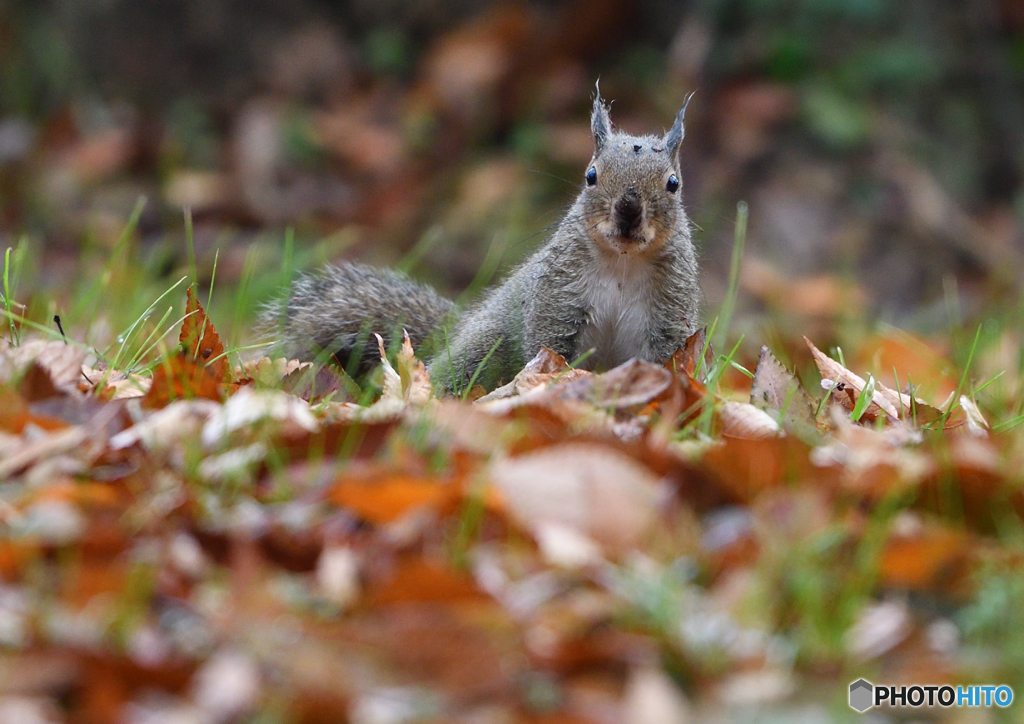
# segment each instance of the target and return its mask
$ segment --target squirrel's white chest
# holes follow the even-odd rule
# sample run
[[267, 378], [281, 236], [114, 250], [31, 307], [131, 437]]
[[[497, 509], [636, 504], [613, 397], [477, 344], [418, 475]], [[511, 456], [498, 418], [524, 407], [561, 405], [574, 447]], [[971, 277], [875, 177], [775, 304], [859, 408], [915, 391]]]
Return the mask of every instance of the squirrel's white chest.
[[611, 368], [635, 357], [649, 359], [653, 353], [650, 347], [651, 336], [649, 330], [652, 289], [649, 270], [645, 264], [632, 262], [628, 259], [620, 259], [619, 263], [600, 265], [587, 279], [584, 298], [589, 309], [576, 346], [577, 355], [591, 349], [595, 350], [582, 366], [589, 368]]

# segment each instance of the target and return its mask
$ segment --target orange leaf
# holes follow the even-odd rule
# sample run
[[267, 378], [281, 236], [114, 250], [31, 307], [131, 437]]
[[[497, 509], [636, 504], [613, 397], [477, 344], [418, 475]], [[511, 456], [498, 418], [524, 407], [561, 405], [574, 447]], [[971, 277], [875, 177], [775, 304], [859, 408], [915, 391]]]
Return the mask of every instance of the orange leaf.
[[223, 355], [224, 347], [215, 329], [193, 291], [195, 285], [188, 287], [187, 296], [186, 314], [178, 340], [183, 344], [185, 354], [197, 363], [205, 365], [217, 382], [227, 381], [229, 369], [227, 357]]
[[0, 389], [0, 431], [15, 434], [20, 434], [25, 425], [29, 421], [28, 406], [24, 399], [14, 390], [5, 387]]
[[734, 437], [724, 437], [721, 444], [710, 448], [700, 462], [701, 466], [719, 480], [722, 489], [740, 501], [751, 502], [765, 490], [779, 487], [790, 481], [809, 482], [819, 479], [822, 474], [811, 465], [808, 456], [809, 449], [806, 444], [793, 437], [779, 437], [759, 439], [749, 439]]
[[56, 478], [27, 498], [33, 501], [63, 501], [73, 503], [83, 507], [115, 507], [122, 501], [121, 496], [116, 488], [108, 484], [88, 481], [77, 481], [65, 476]]
[[350, 508], [362, 518], [372, 523], [383, 524], [399, 518], [413, 508], [426, 507], [442, 512], [452, 510], [462, 496], [461, 488], [453, 483], [430, 478], [415, 478], [399, 475], [394, 475], [368, 480], [340, 480], [330, 493], [330, 500], [336, 504]]
[[879, 572], [881, 580], [885, 586], [915, 590], [929, 590], [937, 586], [946, 588], [969, 572], [972, 549], [967, 535], [961, 532], [936, 527], [922, 529], [905, 535], [895, 534], [888, 542], [881, 556]]
[[687, 338], [683, 347], [679, 348], [665, 363], [665, 367], [671, 371], [678, 373], [683, 373], [690, 378], [696, 378], [697, 366], [701, 365], [699, 381], [703, 381], [714, 359], [714, 354], [710, 344], [707, 340], [707, 328], [703, 327]]
[[40, 547], [36, 542], [8, 541], [0, 541], [0, 581], [12, 582], [18, 579], [26, 565], [40, 554]]
[[202, 398], [220, 401], [223, 397], [220, 384], [208, 366], [198, 364], [192, 357], [180, 354], [168, 359], [154, 371], [152, 385], [141, 402], [144, 407], [161, 408], [178, 399]]
[[392, 576], [378, 585], [371, 584], [368, 596], [370, 606], [400, 602], [419, 601], [445, 601], [449, 602], [459, 599], [478, 598], [484, 595], [477, 587], [471, 575], [457, 572], [448, 567], [425, 559], [421, 556], [409, 556], [400, 561]]

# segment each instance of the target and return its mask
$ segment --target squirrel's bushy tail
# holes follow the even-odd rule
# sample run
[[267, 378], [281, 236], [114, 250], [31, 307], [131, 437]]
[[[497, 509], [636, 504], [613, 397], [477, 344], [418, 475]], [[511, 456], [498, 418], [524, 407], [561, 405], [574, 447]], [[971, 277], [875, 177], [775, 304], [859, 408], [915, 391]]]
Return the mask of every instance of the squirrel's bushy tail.
[[405, 329], [421, 357], [430, 353], [431, 336], [454, 310], [454, 303], [427, 286], [417, 283], [397, 271], [349, 263], [328, 266], [314, 274], [302, 274], [291, 286], [288, 297], [270, 308], [264, 316], [264, 326], [280, 342], [281, 350], [289, 359], [314, 360], [330, 353], [346, 368], [353, 354], [360, 355], [359, 370], [364, 371], [379, 363], [379, 354], [373, 333], [380, 334], [388, 347]]

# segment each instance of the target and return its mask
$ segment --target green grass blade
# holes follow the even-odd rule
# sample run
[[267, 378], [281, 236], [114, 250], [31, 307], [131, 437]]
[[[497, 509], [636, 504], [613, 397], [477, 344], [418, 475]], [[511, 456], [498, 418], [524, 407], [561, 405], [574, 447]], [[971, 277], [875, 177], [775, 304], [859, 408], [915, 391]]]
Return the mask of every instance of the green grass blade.
[[479, 375], [503, 341], [503, 337], [499, 337], [474, 371], [474, 372], [464, 390], [462, 396], [463, 400], [467, 399]]
[[967, 377], [977, 349], [982, 329], [982, 325], [979, 324], [964, 368], [956, 389], [952, 398], [948, 409], [944, 411], [938, 422], [938, 428], [944, 427], [950, 416], [959, 404], [959, 399], [966, 383]]
[[744, 252], [747, 224], [749, 214], [747, 204], [741, 200], [737, 205], [737, 213], [734, 240], [727, 292], [718, 317], [720, 322], [717, 342], [721, 347], [726, 343], [732, 316], [734, 312], [738, 294], [738, 290]]
[[873, 400], [876, 387], [876, 382], [873, 376], [869, 374], [865, 385], [858, 397], [851, 414], [851, 419], [855, 422], [859, 421]]

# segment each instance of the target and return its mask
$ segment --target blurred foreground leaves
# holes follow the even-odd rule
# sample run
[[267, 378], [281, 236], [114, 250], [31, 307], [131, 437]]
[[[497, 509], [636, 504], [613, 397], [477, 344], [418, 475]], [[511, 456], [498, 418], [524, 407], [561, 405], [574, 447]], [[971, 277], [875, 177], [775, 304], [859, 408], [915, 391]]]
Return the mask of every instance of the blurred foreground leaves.
[[[918, 386], [905, 392], [854, 373], [809, 342], [803, 357], [820, 368], [821, 390], [806, 386], [765, 348], [747, 385], [723, 382], [733, 359], [714, 355], [701, 332], [662, 366], [635, 361], [601, 374], [572, 369], [545, 349], [511, 382], [486, 396], [439, 400], [408, 342], [391, 362], [382, 355], [381, 390], [368, 396], [340, 373], [265, 357], [232, 369], [207, 314], [190, 290], [178, 346], [146, 375], [109, 369], [72, 343], [32, 340], [0, 348], [0, 716], [27, 721], [286, 721], [631, 722], [740, 721], [753, 704], [787, 718], [802, 706], [823, 720], [845, 705], [845, 684], [862, 674], [894, 682], [1018, 681], [1023, 640], [1000, 624], [1005, 611], [1021, 609], [1020, 488], [1021, 437], [1013, 431], [995, 435], [965, 388], [936, 371], [949, 368], [927, 346], [904, 337], [880, 349], [896, 369], [913, 367]], [[953, 392], [946, 401], [921, 399], [922, 388]]]

